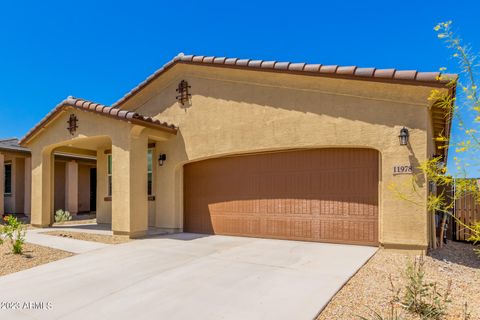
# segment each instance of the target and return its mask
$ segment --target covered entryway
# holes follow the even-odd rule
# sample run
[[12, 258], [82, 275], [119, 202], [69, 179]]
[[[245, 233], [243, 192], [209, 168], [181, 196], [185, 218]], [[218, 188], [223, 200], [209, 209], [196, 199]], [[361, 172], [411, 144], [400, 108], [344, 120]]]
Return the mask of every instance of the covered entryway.
[[[148, 179], [153, 175], [153, 169], [149, 170], [148, 155], [154, 153], [149, 151], [151, 145], [161, 141], [166, 141], [177, 134], [177, 127], [131, 111], [117, 109], [76, 98], [69, 97], [61, 103], [24, 137], [20, 144], [31, 149], [32, 195], [32, 207], [31, 224], [37, 227], [49, 227], [53, 222], [56, 197], [58, 201], [57, 208], [64, 207], [73, 213], [81, 211], [80, 204], [91, 211], [92, 196], [90, 194], [94, 193], [97, 222], [110, 224], [114, 234], [127, 235], [132, 238], [146, 235], [148, 231], [149, 209]], [[80, 174], [79, 161], [69, 161], [57, 171], [54, 164], [59, 161], [59, 156], [71, 158], [87, 158], [91, 161], [90, 165], [80, 167], [86, 173]], [[91, 178], [91, 168], [97, 168], [96, 179]], [[150, 167], [152, 167], [153, 156], [151, 156]]]
[[[67, 210], [74, 216], [79, 215], [85, 217], [95, 217], [96, 209], [96, 175], [92, 175], [92, 171], [96, 171], [97, 160], [95, 152], [90, 152], [95, 155], [82, 155], [67, 153], [54, 152], [54, 157], [55, 161], [54, 166], [54, 213], [58, 210]], [[84, 149], [77, 151], [89, 152]]]
[[220, 158], [187, 164], [184, 169], [184, 231], [189, 232], [327, 242], [372, 245], [378, 245], [378, 205], [379, 155], [377, 151], [370, 149], [356, 149], [333, 148], [270, 153]]

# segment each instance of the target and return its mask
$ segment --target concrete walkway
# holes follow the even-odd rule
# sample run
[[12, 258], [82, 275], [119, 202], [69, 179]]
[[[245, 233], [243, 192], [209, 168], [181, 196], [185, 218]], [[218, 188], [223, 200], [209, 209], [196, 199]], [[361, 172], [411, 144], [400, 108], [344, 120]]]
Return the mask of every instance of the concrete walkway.
[[109, 244], [103, 244], [103, 243], [80, 240], [49, 235], [41, 234], [49, 231], [58, 231], [87, 232], [105, 234], [102, 230], [84, 230], [65, 228], [60, 228], [56, 227], [54, 228], [32, 229], [27, 230], [26, 238], [26, 242], [53, 248], [78, 254], [87, 252], [110, 246]]
[[[141, 240], [110, 246], [71, 257], [0, 278], [0, 301], [19, 302], [18, 307], [0, 310], [0, 319], [133, 319], [137, 320], [166, 319], [240, 319], [288, 319], [311, 320], [351, 276], [374, 254], [376, 248], [369, 247], [236, 237], [177, 234]], [[28, 308], [23, 302], [37, 302], [37, 309]]]

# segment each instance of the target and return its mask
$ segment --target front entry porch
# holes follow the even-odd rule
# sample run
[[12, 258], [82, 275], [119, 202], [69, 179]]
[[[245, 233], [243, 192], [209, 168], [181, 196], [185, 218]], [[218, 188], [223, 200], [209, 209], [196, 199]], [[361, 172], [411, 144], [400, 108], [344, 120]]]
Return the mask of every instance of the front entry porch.
[[96, 194], [97, 190], [96, 165], [96, 157], [83, 155], [75, 155], [63, 153], [54, 153], [54, 213], [58, 210], [64, 210], [70, 212], [73, 218], [81, 219], [84, 218], [95, 218], [96, 212]]
[[[77, 99], [68, 98], [40, 123], [41, 128], [36, 128], [20, 142], [31, 149], [32, 175], [32, 202], [31, 224], [37, 227], [50, 227], [54, 221], [54, 212], [62, 203], [58, 197], [59, 190], [65, 190], [65, 209], [71, 209], [74, 214], [80, 212], [79, 187], [83, 194], [88, 193], [92, 199], [90, 177], [87, 184], [80, 186], [78, 176], [78, 162], [66, 162], [64, 170], [57, 171], [66, 173], [64, 189], [57, 185], [59, 180], [56, 168], [56, 157], [60, 154], [89, 159], [96, 176], [95, 206], [98, 224], [111, 224], [111, 229], [115, 235], [127, 235], [132, 238], [146, 236], [149, 225], [149, 202], [155, 197], [149, 197], [152, 187], [154, 160], [159, 151], [156, 144], [167, 140], [176, 134], [176, 128], [152, 119], [141, 116], [133, 112], [111, 108]], [[70, 125], [75, 118], [74, 126]], [[90, 211], [92, 204], [88, 203]]]

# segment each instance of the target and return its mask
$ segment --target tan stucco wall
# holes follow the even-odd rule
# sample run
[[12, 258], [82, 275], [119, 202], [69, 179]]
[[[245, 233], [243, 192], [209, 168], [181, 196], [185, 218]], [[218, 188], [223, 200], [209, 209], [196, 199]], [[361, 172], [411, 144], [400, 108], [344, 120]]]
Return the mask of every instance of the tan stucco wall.
[[[181, 127], [178, 136], [157, 145], [157, 151], [166, 153], [168, 158], [164, 166], [158, 169], [157, 180], [157, 226], [167, 228], [181, 228], [183, 219], [182, 198], [182, 166], [187, 162], [226, 155], [284, 149], [335, 147], [363, 147], [376, 149], [381, 153], [380, 184], [380, 242], [386, 245], [401, 245], [424, 246], [428, 244], [428, 220], [425, 207], [413, 205], [406, 201], [399, 200], [388, 187], [394, 184], [401, 193], [411, 194], [411, 175], [393, 176], [393, 166], [411, 164], [416, 167], [427, 158], [430, 144], [428, 133], [428, 98], [431, 88], [427, 87], [386, 83], [324, 78], [197, 66], [178, 65], [135, 97], [127, 101], [123, 107], [173, 123]], [[190, 105], [182, 106], [175, 100], [177, 83], [183, 79], [187, 80], [191, 86], [192, 99]], [[397, 137], [402, 126], [408, 127], [410, 131], [410, 147], [400, 146]], [[418, 193], [424, 202], [427, 189], [426, 182], [420, 179]]]
[[98, 223], [107, 224], [111, 223], [112, 221], [111, 201], [106, 201], [104, 200], [107, 195], [107, 155], [104, 151], [110, 148], [100, 148], [97, 152], [97, 208], [96, 215]]
[[55, 161], [54, 184], [54, 211], [60, 210], [68, 210], [66, 206], [65, 199], [66, 165], [66, 163], [62, 161]]

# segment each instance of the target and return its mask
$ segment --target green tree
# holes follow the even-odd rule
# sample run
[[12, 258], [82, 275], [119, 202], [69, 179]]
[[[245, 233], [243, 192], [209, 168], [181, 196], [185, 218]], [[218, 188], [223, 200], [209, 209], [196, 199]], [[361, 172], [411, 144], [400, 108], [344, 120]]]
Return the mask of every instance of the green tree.
[[[443, 214], [443, 223], [448, 215], [464, 228], [469, 230], [471, 235], [470, 240], [476, 243], [480, 241], [480, 220], [472, 225], [467, 225], [453, 215], [452, 210], [455, 200], [470, 194], [476, 201], [480, 201], [480, 190], [476, 180], [466, 178], [467, 168], [473, 165], [479, 165], [478, 161], [480, 149], [480, 136], [478, 130], [480, 122], [480, 101], [476, 81], [476, 76], [478, 72], [478, 67], [476, 63], [477, 58], [470, 47], [464, 43], [460, 37], [453, 31], [451, 20], [437, 24], [434, 29], [437, 33], [438, 38], [442, 40], [452, 53], [452, 58], [456, 60], [460, 68], [460, 77], [451, 80], [449, 86], [457, 91], [457, 96], [462, 99], [452, 98], [447, 92], [434, 89], [428, 99], [446, 110], [445, 114], [449, 115], [455, 119], [460, 133], [457, 137], [451, 137], [449, 142], [445, 132], [434, 138], [438, 141], [447, 141], [451, 148], [456, 153], [453, 159], [456, 169], [456, 173], [452, 174], [443, 166], [441, 157], [435, 157], [421, 164], [420, 169], [429, 181], [437, 186], [451, 186], [455, 181], [455, 190], [449, 200], [444, 192], [429, 194], [427, 201], [427, 209], [431, 212], [439, 212]], [[436, 242], [432, 245], [436, 248]]]

